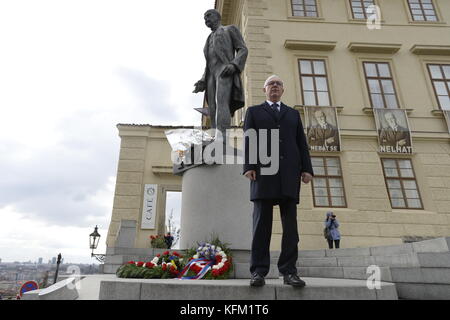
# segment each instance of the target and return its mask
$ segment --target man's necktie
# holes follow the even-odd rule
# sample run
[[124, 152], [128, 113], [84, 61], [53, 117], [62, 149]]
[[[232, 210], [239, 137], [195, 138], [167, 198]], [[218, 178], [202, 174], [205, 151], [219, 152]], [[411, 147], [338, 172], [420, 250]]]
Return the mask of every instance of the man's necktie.
[[280, 113], [277, 106], [279, 106], [275, 103], [273, 104], [271, 105], [273, 106], [271, 106], [274, 113], [277, 119], [278, 120], [279, 120], [280, 114]]

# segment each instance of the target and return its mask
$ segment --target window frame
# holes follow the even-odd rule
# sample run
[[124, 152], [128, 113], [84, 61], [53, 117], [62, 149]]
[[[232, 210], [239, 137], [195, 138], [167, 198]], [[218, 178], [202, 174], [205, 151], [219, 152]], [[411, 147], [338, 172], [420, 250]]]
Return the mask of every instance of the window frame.
[[[410, 0], [406, 0], [406, 3], [409, 9], [409, 13], [412, 21], [415, 22], [435, 22], [433, 23], [440, 22], [440, 21], [438, 13], [434, 0], [429, 0], [432, 2], [430, 2], [433, 8], [432, 10], [434, 11], [434, 15], [436, 18], [436, 20], [426, 20], [427, 15], [425, 14], [425, 10], [431, 10], [429, 9], [424, 9], [422, 0], [417, 0], [420, 6], [421, 14], [423, 16], [424, 20], [415, 20], [414, 16], [418, 16], [417, 15], [413, 13], [413, 9], [411, 6], [411, 4]], [[414, 9], [414, 10], [418, 10], [416, 9]]]
[[[320, 16], [318, 2], [318, 0], [313, 0], [314, 2], [315, 11], [316, 15], [314, 16], [308, 16], [307, 17], [306, 12], [314, 12], [312, 11], [307, 11], [306, 8], [306, 4], [307, 3], [303, 2], [303, 4], [295, 4], [303, 6], [303, 11], [305, 15], [295, 15], [295, 12], [301, 10], [295, 10], [293, 0], [289, 0], [291, 5], [290, 8], [292, 17], [307, 18], [319, 18]], [[303, 1], [307, 1], [305, 0], [304, 0]]]
[[[346, 196], [344, 180], [341, 161], [340, 157], [336, 156], [328, 156], [312, 155], [311, 158], [321, 158], [323, 162], [325, 170], [326, 175], [321, 175], [315, 174], [311, 182], [312, 193], [313, 199], [313, 206], [319, 208], [348, 208], [348, 204]], [[331, 201], [332, 195], [331, 197], [329, 181], [330, 178], [337, 178], [341, 179], [342, 185], [343, 196], [341, 197], [344, 201], [344, 206], [339, 206], [333, 205]], [[326, 183], [328, 206], [320, 205], [316, 204], [316, 198], [314, 190], [314, 178], [325, 178]], [[326, 162], [327, 157], [328, 158], [338, 159], [339, 169], [341, 174], [340, 176], [334, 175], [328, 175], [328, 172]]]
[[[369, 1], [367, 0], [348, 0], [348, 2], [350, 10], [352, 20], [361, 21], [366, 21], [368, 18], [364, 5], [364, 1]], [[364, 18], [356, 18], [355, 15], [353, 4], [354, 1], [359, 1], [361, 4], [362, 9], [363, 7], [363, 12]], [[372, 1], [373, 5], [377, 6], [377, 4], [375, 0], [369, 0]]]
[[[450, 62], [447, 63], [449, 64], [442, 63], [438, 63], [426, 62], [426, 67], [431, 84], [437, 104], [439, 110], [450, 110], [450, 107], [447, 109], [442, 108], [441, 103], [439, 99], [439, 94], [438, 96], [435, 84], [435, 81], [440, 81], [439, 79], [434, 79], [432, 76], [431, 69], [430, 71], [430, 66], [439, 66], [443, 75], [445, 76], [445, 72], [444, 72], [442, 67], [445, 66], [449, 66], [450, 68]], [[445, 78], [441, 80], [445, 83], [447, 91], [447, 95], [450, 100], [450, 86], [448, 82], [450, 82], [450, 78]]]
[[[330, 83], [328, 75], [329, 75], [327, 63], [327, 60], [323, 58], [308, 58], [296, 57], [297, 64], [298, 76], [300, 87], [300, 94], [301, 100], [303, 105], [312, 106], [316, 106], [318, 107], [322, 105], [317, 104], [319, 100], [318, 97], [316, 85], [315, 79], [316, 77], [325, 78], [327, 86], [327, 91], [329, 103], [328, 107], [333, 105], [333, 101], [332, 99]], [[315, 61], [319, 61], [323, 62], [324, 66], [325, 75], [316, 75], [315, 73], [309, 74], [304, 74], [301, 72], [300, 63], [302, 61], [309, 61], [313, 62]], [[315, 105], [305, 104], [305, 97], [304, 93], [303, 86], [302, 76], [308, 76], [313, 78], [314, 95], [316, 104]], [[315, 64], [312, 63], [313, 69]], [[324, 90], [319, 92], [325, 92]]]
[[[401, 106], [398, 92], [394, 77], [393, 71], [391, 67], [391, 63], [387, 61], [380, 61], [366, 60], [362, 59], [362, 65], [363, 73], [364, 77], [370, 104], [371, 104], [372, 109], [378, 108], [381, 109], [401, 109]], [[391, 80], [397, 105], [397, 108], [387, 108], [386, 98], [381, 84], [381, 80]], [[377, 73], [379, 76], [378, 65], [381, 64], [386, 64], [389, 70], [390, 78], [384, 77], [368, 77], [365, 65], [367, 63], [377, 64]], [[375, 107], [372, 99], [372, 94], [370, 90], [369, 80], [375, 79], [379, 82], [384, 108]]]
[[440, 11], [439, 5], [436, 1], [432, 0], [432, 2], [434, 9], [436, 15], [437, 21], [426, 21], [414, 20], [411, 9], [410, 8], [409, 1], [407, 0], [403, 0], [403, 2], [408, 20], [409, 24], [421, 25], [422, 24], [435, 24], [446, 25], [446, 23], [443, 19], [442, 15]]
[[[419, 189], [419, 185], [417, 181], [417, 176], [414, 169], [413, 163], [411, 158], [394, 158], [384, 157], [380, 159], [382, 165], [383, 175], [385, 182], [386, 188], [390, 203], [392, 209], [397, 209], [418, 210], [424, 210], [423, 200]], [[394, 207], [393, 204], [388, 183], [388, 180], [395, 180], [400, 181], [401, 188], [403, 199], [405, 203], [405, 207]], [[407, 200], [410, 199], [406, 197], [405, 190], [403, 183], [404, 180], [410, 181], [414, 181], [417, 187], [415, 190], [417, 191], [419, 198], [409, 198], [412, 199], [419, 199], [421, 207], [409, 207]], [[413, 178], [405, 177], [400, 177], [400, 171], [399, 162], [397, 162], [401, 160], [408, 160], [411, 165], [411, 169], [413, 173]], [[384, 160], [394, 160], [396, 164], [396, 168], [398, 172], [399, 176], [397, 177], [386, 177], [385, 165]]]

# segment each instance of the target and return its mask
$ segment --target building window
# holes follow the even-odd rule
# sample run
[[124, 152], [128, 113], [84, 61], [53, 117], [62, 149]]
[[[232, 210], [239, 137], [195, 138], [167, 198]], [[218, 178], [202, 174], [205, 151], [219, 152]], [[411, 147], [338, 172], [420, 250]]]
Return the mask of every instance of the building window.
[[409, 10], [410, 8], [411, 15], [414, 21], [438, 21], [438, 20], [435, 8], [433, 3], [432, 0], [408, 0]]
[[324, 60], [313, 60], [299, 59], [299, 70], [303, 104], [307, 106], [331, 106], [331, 101], [329, 91], [326, 67]]
[[311, 157], [312, 161], [314, 173], [314, 177], [312, 182], [314, 205], [316, 207], [346, 207], [345, 193], [340, 162], [340, 159], [336, 157]]
[[423, 208], [411, 161], [410, 159], [382, 159], [382, 162], [385, 180], [392, 208], [423, 209]]
[[363, 62], [364, 70], [372, 108], [398, 108], [398, 101], [394, 84], [390, 69], [389, 63], [369, 62]]
[[317, 7], [316, 0], [291, 0], [292, 6], [292, 10], [293, 16], [310, 17], [318, 17], [318, 12]]
[[435, 94], [439, 104], [440, 108], [444, 110], [450, 110], [450, 65], [428, 64], [428, 68], [431, 80], [433, 84]]
[[353, 17], [355, 19], [367, 19], [368, 17], [368, 8], [375, 5], [374, 0], [348, 0], [350, 1]]

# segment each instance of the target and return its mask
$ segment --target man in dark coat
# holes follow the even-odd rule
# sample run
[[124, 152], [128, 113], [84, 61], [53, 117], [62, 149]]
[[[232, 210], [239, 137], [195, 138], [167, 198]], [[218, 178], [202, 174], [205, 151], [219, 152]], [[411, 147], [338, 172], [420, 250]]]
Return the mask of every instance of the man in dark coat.
[[[282, 80], [277, 76], [271, 76], [265, 82], [264, 89], [267, 99], [263, 104], [248, 108], [244, 122], [245, 140], [245, 150], [244, 175], [250, 179], [250, 200], [254, 202], [253, 221], [253, 235], [250, 267], [251, 277], [250, 286], [261, 286], [265, 284], [264, 278], [268, 273], [270, 265], [270, 242], [272, 230], [273, 212], [273, 205], [279, 205], [280, 209], [283, 232], [280, 256], [278, 262], [278, 269], [284, 276], [284, 283], [302, 288], [306, 284], [297, 275], [296, 263], [298, 256], [298, 247], [297, 204], [299, 203], [300, 179], [306, 184], [312, 180], [313, 170], [301, 119], [298, 111], [280, 102], [284, 90]], [[258, 136], [258, 155], [256, 163], [251, 162], [251, 139], [246, 135], [251, 131], [262, 132], [261, 128], [270, 131], [279, 130], [279, 170], [274, 174], [270, 175], [264, 174], [263, 170], [267, 165], [263, 164], [259, 154], [261, 136]], [[271, 145], [272, 141], [268, 141], [267, 145]], [[267, 134], [270, 140], [271, 134]]]
[[232, 117], [235, 111], [244, 106], [244, 96], [243, 87], [241, 82], [240, 75], [244, 68], [248, 53], [248, 50], [238, 28], [234, 25], [224, 26], [221, 25], [221, 15], [217, 10], [211, 9], [204, 14], [205, 23], [212, 31], [207, 40], [204, 49], [204, 53], [206, 60], [206, 67], [203, 76], [195, 85], [194, 93], [206, 91], [205, 95], [209, 110], [209, 114], [212, 128], [216, 128], [224, 133], [226, 129], [230, 127]]

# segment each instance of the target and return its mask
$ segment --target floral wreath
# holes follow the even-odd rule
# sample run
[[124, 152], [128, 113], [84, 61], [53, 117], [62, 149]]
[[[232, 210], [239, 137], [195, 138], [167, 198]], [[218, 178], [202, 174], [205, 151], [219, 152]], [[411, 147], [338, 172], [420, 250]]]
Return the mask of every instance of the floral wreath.
[[219, 278], [228, 278], [232, 268], [230, 255], [229, 257], [221, 247], [208, 243], [201, 243], [197, 249], [195, 254], [190, 258], [187, 264], [183, 269], [178, 276], [179, 279], [186, 279]]
[[157, 254], [150, 262], [136, 261], [130, 261], [120, 267], [116, 273], [118, 277], [125, 278], [174, 278], [178, 276], [179, 272], [183, 266], [183, 256], [176, 252], [165, 251], [161, 254]]
[[137, 261], [130, 261], [120, 267], [116, 273], [119, 278], [144, 278], [148, 279], [155, 278], [165, 278], [192, 279], [228, 279], [233, 268], [230, 250], [216, 240], [215, 244], [207, 243], [200, 244], [196, 250], [192, 249], [188, 250], [188, 256], [190, 256], [186, 263], [182, 255], [175, 251], [166, 251], [161, 254], [157, 254], [150, 262]]

